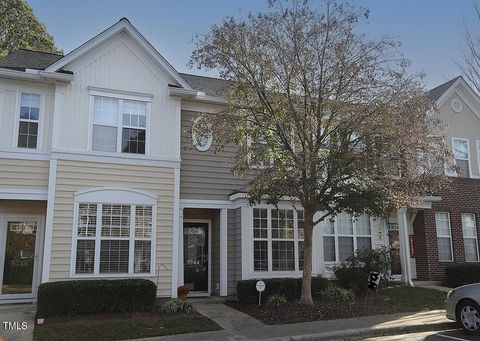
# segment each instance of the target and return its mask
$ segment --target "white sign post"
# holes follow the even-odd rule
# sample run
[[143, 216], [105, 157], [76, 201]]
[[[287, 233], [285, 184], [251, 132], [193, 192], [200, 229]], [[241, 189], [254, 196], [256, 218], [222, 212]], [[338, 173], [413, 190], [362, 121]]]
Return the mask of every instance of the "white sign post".
[[259, 293], [259, 302], [258, 304], [260, 307], [261, 303], [261, 295], [263, 291], [264, 291], [266, 286], [264, 281], [260, 280], [261, 281], [257, 281], [256, 285], [256, 289]]

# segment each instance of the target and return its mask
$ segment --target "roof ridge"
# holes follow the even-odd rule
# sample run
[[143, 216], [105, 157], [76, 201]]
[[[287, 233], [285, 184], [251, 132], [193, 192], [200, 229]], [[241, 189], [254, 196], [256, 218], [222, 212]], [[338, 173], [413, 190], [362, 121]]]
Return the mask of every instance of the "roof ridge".
[[460, 78], [464, 78], [460, 75], [458, 76], [457, 76], [431, 89], [428, 91], [433, 91], [448, 84], [449, 83], [453, 83]]

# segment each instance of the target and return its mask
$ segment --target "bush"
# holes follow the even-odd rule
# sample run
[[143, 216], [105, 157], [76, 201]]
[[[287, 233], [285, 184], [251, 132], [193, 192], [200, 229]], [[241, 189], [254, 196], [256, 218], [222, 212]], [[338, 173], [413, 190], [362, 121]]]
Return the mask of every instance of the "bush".
[[346, 289], [350, 289], [358, 293], [367, 291], [368, 275], [369, 277], [370, 272], [379, 272], [383, 280], [390, 280], [391, 251], [388, 247], [383, 246], [377, 249], [361, 249], [356, 251], [354, 255], [338, 265], [333, 266], [332, 269], [339, 286]]
[[271, 308], [275, 308], [277, 309], [286, 304], [287, 304], [287, 299], [284, 297], [286, 296], [278, 295], [273, 295], [268, 298], [267, 303], [266, 305]]
[[149, 311], [154, 308], [157, 288], [152, 281], [144, 279], [127, 279], [125, 280], [83, 280], [52, 282], [41, 284], [38, 288], [37, 311], [37, 317], [43, 317], [85, 315], [90, 314]]
[[161, 306], [160, 311], [166, 314], [173, 314], [179, 312], [183, 312], [189, 314], [193, 311], [193, 305], [189, 302], [176, 299], [173, 299], [168, 301]]
[[[263, 279], [266, 285], [265, 290], [262, 294], [262, 300], [264, 299], [268, 300], [269, 297], [273, 295], [279, 295], [283, 296], [288, 300], [295, 299], [299, 299], [301, 294], [302, 280], [301, 278], [276, 278], [272, 279]], [[257, 280], [243, 280], [238, 282], [237, 283], [237, 297], [239, 302], [246, 304], [258, 303], [258, 294], [256, 287]], [[320, 276], [317, 277], [312, 277], [311, 289], [312, 289], [312, 297], [320, 297], [322, 292], [327, 288], [330, 281]]]
[[354, 300], [354, 296], [352, 291], [347, 289], [344, 289], [334, 285], [332, 285], [327, 288], [323, 294], [323, 296], [326, 300], [333, 301], [347, 302], [351, 302]]
[[480, 264], [455, 264], [445, 268], [445, 285], [449, 287], [456, 287], [468, 284], [476, 283], [480, 282]]

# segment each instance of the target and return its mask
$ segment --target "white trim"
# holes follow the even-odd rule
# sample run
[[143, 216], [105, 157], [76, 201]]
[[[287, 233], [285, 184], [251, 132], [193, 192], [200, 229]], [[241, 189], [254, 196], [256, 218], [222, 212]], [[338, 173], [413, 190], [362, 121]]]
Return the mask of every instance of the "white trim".
[[179, 280], [178, 272], [179, 268], [178, 264], [179, 260], [179, 243], [180, 227], [179, 223], [180, 219], [180, 198], [179, 200], [180, 192], [180, 170], [175, 168], [174, 173], [174, 183], [173, 222], [173, 230], [172, 263], [172, 285], [171, 292], [172, 298], [176, 298], [178, 294], [177, 287]]
[[228, 232], [227, 209], [223, 208], [220, 212], [220, 296], [227, 296], [228, 290], [228, 273], [227, 275], [228, 269]]
[[[435, 211], [435, 225], [436, 229], [437, 247], [437, 254], [438, 262], [441, 263], [450, 263], [454, 262], [455, 257], [454, 255], [453, 248], [453, 244], [451, 226], [451, 221], [450, 212], [442, 211]], [[438, 243], [438, 238], [449, 238], [450, 243], [451, 255], [451, 259], [449, 260], [440, 260], [439, 258]], [[449, 236], [444, 235], [440, 236], [438, 235], [437, 224], [437, 213], [446, 213], [448, 218]]]
[[131, 204], [138, 204], [155, 205], [157, 201], [157, 196], [144, 191], [130, 188], [108, 187], [97, 187], [83, 190], [74, 193], [75, 200], [85, 202], [100, 203]]
[[184, 236], [183, 231], [183, 221], [184, 215], [183, 208], [179, 208], [179, 221], [178, 225], [179, 229], [178, 246], [178, 281], [177, 285], [180, 286], [184, 285], [184, 258], [183, 251], [184, 253], [183, 244], [183, 240]]
[[25, 80], [28, 81], [35, 81], [48, 83], [52, 83], [56, 81], [65, 82], [71, 83], [74, 79], [74, 75], [65, 73], [49, 72], [40, 70], [36, 70], [35, 73], [8, 69], [0, 68], [0, 77], [4, 78]]
[[45, 189], [36, 189], [4, 188], [0, 188], [0, 199], [17, 200], [31, 200], [46, 201], [48, 197], [48, 191]]
[[1, 214], [0, 219], [0, 285], [2, 285], [4, 269], [4, 261], [6, 245], [5, 246], [7, 234], [6, 223], [12, 220], [19, 220], [23, 221], [28, 220], [37, 222], [37, 232], [35, 240], [34, 266], [32, 276], [32, 292], [28, 294], [18, 294], [2, 295], [0, 289], [0, 303], [5, 303], [18, 300], [20, 301], [25, 300], [36, 300], [37, 290], [40, 279], [42, 258], [43, 252], [43, 247], [41, 242], [43, 237], [43, 222], [44, 216], [40, 215], [24, 214]]
[[194, 102], [198, 102], [211, 104], [222, 105], [227, 105], [228, 101], [222, 97], [211, 96], [207, 95], [203, 92], [195, 90], [189, 89], [185, 89], [170, 87], [169, 90], [169, 95], [179, 97], [186, 100]]
[[51, 160], [49, 168], [49, 176], [47, 209], [45, 227], [44, 255], [43, 261], [42, 274], [42, 283], [49, 282], [50, 267], [52, 244], [53, 232], [54, 210], [55, 201], [56, 183], [57, 160]]
[[[467, 261], [466, 258], [466, 253], [465, 256], [465, 262], [468, 263], [476, 263], [480, 262], [479, 246], [478, 241], [478, 237], [476, 219], [476, 214], [472, 212], [462, 212], [461, 215], [462, 235], [464, 243], [464, 254], [465, 252], [465, 239], [470, 239], [475, 240], [477, 260], [473, 261]], [[473, 215], [473, 220], [474, 224], [473, 229], [475, 233], [475, 237], [467, 237], [463, 234], [464, 224], [464, 215]]]
[[[14, 128], [13, 141], [12, 148], [16, 151], [25, 151], [42, 150], [43, 144], [43, 140], [44, 120], [46, 106], [45, 99], [45, 94], [36, 90], [22, 90], [16, 90], [16, 100], [15, 107]], [[24, 119], [20, 118], [21, 100], [22, 94], [37, 95], [39, 96], [39, 116], [38, 120]], [[37, 139], [35, 148], [22, 147], [18, 147], [19, 127], [20, 122], [37, 123]]]
[[[211, 294], [211, 270], [212, 266], [211, 261], [211, 237], [212, 223], [211, 219], [185, 219], [184, 218], [183, 223], [201, 223], [208, 224], [208, 271], [207, 269], [208, 275], [208, 290], [206, 293], [209, 297]], [[203, 296], [204, 292], [200, 291], [191, 291], [194, 295], [193, 294], [194, 297], [197, 292], [198, 296]], [[182, 229], [186, 228], [183, 224]]]
[[[139, 277], [148, 278], [156, 276], [156, 243], [157, 237], [156, 232], [157, 210], [157, 202], [151, 196], [139, 193], [137, 193], [137, 197], [128, 202], [123, 201], [137, 191], [126, 188], [123, 196], [119, 197], [121, 189], [100, 189], [103, 193], [88, 191], [85, 193], [80, 193], [75, 196], [74, 207], [72, 237], [72, 247], [70, 261], [70, 278], [128, 278]], [[95, 241], [95, 246], [94, 269], [93, 274], [77, 274], [75, 271], [78, 235], [78, 208], [81, 203], [89, 203], [97, 205], [96, 230], [96, 236], [88, 238], [81, 238]], [[112, 204], [127, 205], [131, 206], [130, 227], [129, 238], [105, 237], [101, 237], [102, 205], [107, 203]], [[129, 264], [127, 273], [100, 273], [100, 245], [102, 240], [129, 240]], [[151, 242], [151, 246], [150, 273], [134, 273], [134, 242], [137, 240], [147, 240]], [[135, 236], [135, 216], [136, 212], [134, 206], [138, 205], [147, 205], [152, 207], [152, 226], [151, 237], [140, 238]], [[141, 197], [143, 197], [144, 201], [140, 201]]]
[[148, 155], [123, 153], [92, 152], [55, 149], [51, 151], [51, 159], [58, 159], [74, 161], [81, 161], [94, 162], [120, 164], [133, 165], [151, 166], [173, 168], [180, 168], [180, 159], [172, 158], [167, 158], [153, 157]]
[[[466, 142], [467, 148], [467, 153], [468, 155], [467, 160], [469, 168], [469, 178], [476, 178], [472, 175], [471, 158], [470, 147], [470, 143], [469, 139], [456, 137], [452, 137], [451, 140], [452, 146], [452, 150], [454, 165], [456, 165], [456, 161], [454, 148], [455, 140]], [[461, 177], [460, 174], [457, 174], [453, 176]], [[461, 159], [459, 160], [463, 160], [465, 159]]]
[[180, 207], [183, 208], [206, 208], [214, 209], [231, 208], [233, 207], [233, 203], [229, 201], [221, 200], [214, 200], [192, 199], [180, 199]]
[[91, 96], [97, 96], [114, 98], [145, 102], [150, 103], [152, 100], [153, 94], [134, 92], [122, 90], [114, 89], [101, 88], [92, 86], [88, 86], [89, 91]]
[[58, 70], [89, 52], [94, 48], [121, 32], [127, 33], [160, 67], [162, 69], [183, 87], [187, 89], [191, 89], [191, 87], [156, 49], [143, 37], [127, 19], [123, 18], [122, 19], [96, 36], [72, 51], [59, 60], [48, 67], [47, 67], [45, 71], [50, 72], [58, 71]]
[[[477, 105], [480, 105], [480, 97], [470, 86], [463, 78], [464, 77], [459, 77], [438, 99], [436, 102], [438, 107], [440, 106], [455, 92], [455, 88], [461, 83], [469, 95], [471, 95], [477, 103]], [[465, 102], [476, 115], [480, 118], [479, 114], [474, 109], [473, 105], [469, 105], [465, 99], [457, 93], [461, 99], [465, 101]]]

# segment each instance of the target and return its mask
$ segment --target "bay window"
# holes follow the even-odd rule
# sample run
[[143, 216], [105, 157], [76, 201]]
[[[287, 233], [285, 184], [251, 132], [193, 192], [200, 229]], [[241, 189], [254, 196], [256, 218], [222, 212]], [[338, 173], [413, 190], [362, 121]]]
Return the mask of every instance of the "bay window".
[[253, 208], [253, 265], [254, 271], [298, 271], [303, 269], [303, 222], [304, 220], [303, 211], [296, 211], [292, 209], [279, 209]]
[[142, 154], [146, 154], [147, 122], [147, 113], [148, 109], [147, 102], [102, 96], [94, 95], [92, 100], [93, 106], [92, 120], [93, 118], [91, 148], [93, 151], [116, 152]]
[[153, 205], [128, 204], [118, 204], [83, 202], [79, 202], [76, 209], [77, 213], [75, 234], [74, 236], [75, 254], [73, 274], [78, 275], [107, 275], [111, 274], [120, 275], [145, 274], [150, 276], [153, 272], [153, 257], [154, 228]]
[[322, 221], [323, 233], [323, 255], [325, 263], [341, 262], [354, 255], [355, 250], [367, 248], [372, 249], [372, 233], [370, 217], [364, 214], [355, 219], [351, 214], [345, 213], [341, 213], [336, 217]]

